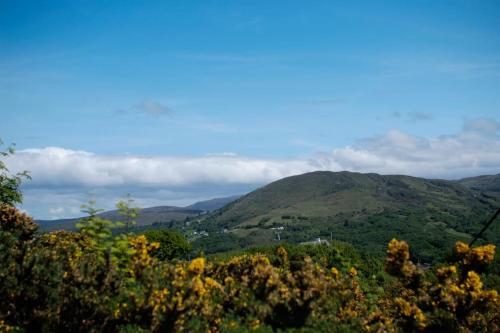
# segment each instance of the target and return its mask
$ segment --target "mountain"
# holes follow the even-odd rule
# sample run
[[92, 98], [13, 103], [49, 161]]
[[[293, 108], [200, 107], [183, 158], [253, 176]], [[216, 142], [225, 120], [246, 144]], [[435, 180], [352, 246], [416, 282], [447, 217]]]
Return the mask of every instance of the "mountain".
[[[136, 219], [137, 225], [139, 226], [150, 225], [156, 223], [166, 223], [171, 221], [176, 222], [182, 221], [190, 217], [197, 216], [202, 213], [202, 211], [179, 207], [171, 206], [160, 206], [156, 207], [146, 208], [140, 210]], [[35, 221], [40, 225], [41, 230], [72, 229], [76, 228], [75, 224], [81, 219], [81, 217], [77, 218], [54, 220], [39, 220]], [[125, 220], [119, 215], [117, 210], [111, 210], [113, 211], [108, 211], [98, 214], [99, 217], [113, 221]]]
[[[456, 240], [468, 240], [481, 229], [482, 225], [500, 203], [499, 199], [463, 185], [460, 181], [437, 180], [398, 175], [383, 176], [376, 174], [365, 174], [349, 172], [328, 172], [320, 171], [281, 179], [244, 196], [226, 206], [203, 217], [202, 226], [213, 233], [223, 231], [231, 237], [243, 239], [250, 245], [274, 242], [278, 235], [281, 240], [293, 242], [309, 241], [317, 237], [346, 241], [365, 250], [383, 253], [387, 242], [394, 237], [408, 240], [418, 258], [427, 261], [432, 260], [437, 252], [452, 245]], [[487, 240], [498, 242], [500, 237], [499, 223], [489, 229], [484, 236]]]
[[240, 198], [242, 196], [240, 195], [235, 195], [237, 196], [224, 197], [220, 198], [216, 198], [204, 201], [197, 202], [189, 206], [185, 207], [186, 208], [194, 210], [205, 211], [212, 211], [220, 208]]
[[[187, 207], [165, 206], [160, 206], [141, 209], [136, 220], [138, 226], [145, 226], [155, 224], [165, 224], [167, 227], [179, 222], [187, 220], [185, 218], [195, 217], [208, 211], [220, 208], [230, 202], [235, 200], [240, 196], [231, 196], [233, 197], [218, 198], [197, 202]], [[69, 219], [49, 220], [39, 220], [35, 221], [40, 225], [41, 230], [72, 229], [76, 229], [75, 224], [82, 218], [73, 218]], [[112, 210], [98, 214], [99, 217], [113, 221], [124, 220], [119, 214], [117, 210]]]

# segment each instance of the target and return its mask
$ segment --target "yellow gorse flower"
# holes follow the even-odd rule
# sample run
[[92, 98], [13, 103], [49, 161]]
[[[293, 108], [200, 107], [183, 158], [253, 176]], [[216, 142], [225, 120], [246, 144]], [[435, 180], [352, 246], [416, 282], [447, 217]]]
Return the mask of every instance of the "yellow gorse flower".
[[[435, 316], [439, 320], [440, 313], [445, 313], [450, 318], [454, 318], [465, 331], [469, 331], [468, 327], [491, 327], [487, 330], [495, 330], [494, 318], [499, 318], [497, 309], [500, 304], [497, 290], [483, 290], [483, 283], [479, 274], [472, 269], [490, 263], [494, 257], [495, 246], [489, 245], [471, 248], [465, 243], [457, 242], [455, 246], [456, 265], [445, 266], [436, 270], [437, 283], [430, 283], [424, 280], [424, 275], [420, 272], [415, 276], [416, 269], [406, 253], [406, 248], [400, 241], [392, 241], [389, 245], [388, 251], [387, 270], [400, 278], [403, 283], [400, 297], [396, 297], [393, 303], [402, 317], [403, 325], [413, 325], [414, 328], [421, 329], [427, 326], [428, 322], [434, 320]], [[430, 312], [427, 316], [423, 309]]]
[[457, 242], [455, 246], [455, 254], [462, 265], [474, 267], [478, 267], [486, 265], [492, 263], [494, 259], [495, 252], [496, 246], [491, 244], [477, 247], [472, 249], [466, 244], [461, 242]]
[[333, 267], [332, 266], [331, 271], [332, 275], [334, 279], [337, 279], [339, 276], [339, 272], [337, 268]]
[[474, 291], [478, 291], [482, 289], [483, 284], [479, 275], [473, 271], [470, 271], [467, 273], [467, 277], [465, 281], [465, 287], [470, 290]]
[[490, 245], [481, 246], [473, 249], [472, 252], [472, 256], [474, 256], [474, 259], [479, 262], [490, 263], [493, 261], [495, 253], [495, 245], [489, 244]]
[[188, 268], [189, 272], [199, 275], [203, 273], [205, 266], [205, 258], [200, 258], [197, 258], [191, 261]]

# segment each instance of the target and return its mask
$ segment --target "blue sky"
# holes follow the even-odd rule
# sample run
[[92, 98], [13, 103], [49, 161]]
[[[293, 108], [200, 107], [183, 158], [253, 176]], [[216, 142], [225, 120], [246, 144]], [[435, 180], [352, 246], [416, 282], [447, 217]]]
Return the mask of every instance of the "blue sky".
[[[0, 136], [6, 143], [15, 142], [20, 153], [10, 169], [28, 167], [35, 179], [25, 187], [25, 209], [37, 217], [47, 218], [74, 215], [84, 192], [106, 193], [103, 205], [108, 208], [120, 193], [131, 190], [142, 204], [187, 204], [194, 200], [246, 191], [280, 177], [315, 169], [368, 171], [448, 178], [500, 171], [500, 159], [490, 153], [499, 144], [500, 118], [500, 2], [494, 1], [160, 1], [0, 1]], [[148, 162], [152, 177], [139, 177], [131, 170]], [[461, 157], [454, 162], [449, 158], [437, 165], [428, 163], [448, 153]], [[225, 178], [217, 174], [216, 165], [228, 165]], [[214, 165], [212, 173], [204, 169], [208, 158]], [[162, 170], [171, 167], [171, 177], [163, 177]], [[87, 166], [77, 173], [72, 163]], [[69, 192], [72, 197], [72, 211], [67, 210]], [[130, 169], [123, 171], [113, 165], [122, 163]], [[177, 169], [191, 169], [193, 173], [183, 174]]]

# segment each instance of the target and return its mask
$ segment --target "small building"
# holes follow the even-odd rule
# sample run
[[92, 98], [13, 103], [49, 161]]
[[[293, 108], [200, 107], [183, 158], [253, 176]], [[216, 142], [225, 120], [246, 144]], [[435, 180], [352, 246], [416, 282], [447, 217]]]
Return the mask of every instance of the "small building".
[[300, 245], [319, 245], [323, 244], [328, 245], [330, 244], [328, 240], [322, 239], [319, 237], [318, 237], [312, 241], [304, 242], [300, 243]]

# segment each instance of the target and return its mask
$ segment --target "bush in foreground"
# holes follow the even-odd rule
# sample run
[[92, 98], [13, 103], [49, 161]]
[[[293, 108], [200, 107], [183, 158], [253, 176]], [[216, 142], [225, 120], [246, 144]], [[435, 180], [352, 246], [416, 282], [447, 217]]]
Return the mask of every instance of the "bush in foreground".
[[227, 258], [211, 259], [197, 258], [189, 262], [161, 260], [155, 255], [161, 245], [142, 235], [113, 235], [109, 230], [109, 223], [93, 217], [86, 220], [80, 232], [57, 232], [38, 234], [31, 219], [10, 206], [1, 205], [0, 213], [0, 331], [51, 332], [241, 332], [250, 331], [271, 332], [276, 331], [309, 332], [395, 332], [399, 331], [456, 332], [493, 332], [499, 330], [499, 298], [496, 290], [485, 290], [479, 274], [493, 259], [495, 247], [491, 245], [471, 248], [462, 243], [456, 243], [454, 263], [425, 273], [409, 260], [409, 248], [405, 242], [394, 240], [388, 245], [386, 269], [393, 277], [384, 293], [376, 292], [354, 262], [326, 259], [328, 251], [315, 251], [314, 259], [307, 255], [301, 255], [301, 262], [283, 247], [276, 247], [271, 257], [261, 253], [245, 253]]

